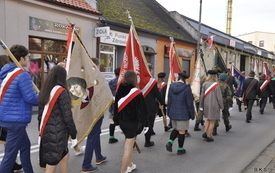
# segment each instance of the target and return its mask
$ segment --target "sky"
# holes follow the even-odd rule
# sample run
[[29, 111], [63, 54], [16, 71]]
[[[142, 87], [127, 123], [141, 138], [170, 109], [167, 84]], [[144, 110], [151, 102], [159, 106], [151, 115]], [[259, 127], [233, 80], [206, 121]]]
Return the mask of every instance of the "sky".
[[[275, 0], [233, 0], [232, 9], [232, 14], [231, 35], [236, 36], [257, 31], [268, 32], [275, 33]], [[225, 33], [226, 31], [226, 26], [227, 0], [202, 0], [201, 22], [211, 27], [219, 30]], [[193, 19], [199, 21], [200, 4], [200, 0], [157, 0], [161, 5], [169, 11], [176, 11], [183, 15]]]

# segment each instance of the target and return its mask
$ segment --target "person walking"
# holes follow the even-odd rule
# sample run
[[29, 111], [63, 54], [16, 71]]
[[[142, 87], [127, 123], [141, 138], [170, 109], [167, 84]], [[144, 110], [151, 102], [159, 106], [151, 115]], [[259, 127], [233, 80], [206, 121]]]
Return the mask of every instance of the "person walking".
[[178, 136], [178, 146], [177, 155], [181, 155], [186, 153], [186, 150], [183, 148], [185, 139], [185, 133], [187, 129], [188, 131], [189, 125], [189, 121], [190, 119], [194, 120], [194, 112], [193, 97], [190, 85], [187, 85], [185, 80], [190, 77], [185, 73], [178, 73], [178, 82], [175, 82], [171, 84], [169, 89], [168, 96], [167, 114], [171, 120], [172, 125], [173, 129], [171, 133], [170, 132], [170, 137], [167, 144], [166, 145], [166, 150], [170, 152], [172, 152], [172, 146], [174, 142], [174, 141]]
[[[110, 144], [118, 142], [118, 138], [117, 140], [114, 136], [115, 126], [116, 126], [113, 121], [114, 108], [114, 104], [112, 104], [109, 109], [110, 117], [109, 117], [111, 121], [109, 127], [109, 142]], [[117, 87], [118, 79], [120, 71], [120, 67], [119, 67], [114, 70], [115, 76], [115, 78], [109, 81], [108, 84], [112, 93], [112, 94], [115, 98], [115, 95]]]
[[[222, 116], [224, 123], [226, 132], [228, 132], [232, 127], [229, 120], [229, 108], [231, 105], [232, 97], [232, 93], [230, 88], [226, 81], [228, 80], [229, 75], [228, 75], [225, 73], [221, 73], [219, 76], [219, 81], [218, 83], [220, 86], [221, 91], [223, 99], [223, 103], [224, 107], [222, 111]], [[214, 136], [217, 135], [217, 128], [219, 125], [219, 120], [217, 120], [214, 128], [213, 133]]]
[[[6, 64], [10, 63], [9, 57], [6, 55], [0, 55], [0, 71], [2, 67]], [[7, 131], [4, 129], [6, 128], [0, 127], [1, 129], [1, 137], [0, 142], [3, 142], [4, 144], [4, 148], [6, 145], [6, 137]], [[18, 163], [17, 162], [16, 160], [13, 167], [13, 171], [21, 170], [22, 169], [22, 165]]]
[[205, 125], [204, 133], [203, 133], [202, 137], [206, 139], [207, 142], [211, 142], [214, 141], [213, 137], [212, 137], [215, 124], [216, 121], [220, 119], [220, 111], [224, 108], [222, 95], [221, 91], [220, 86], [217, 82], [217, 76], [218, 72], [215, 70], [210, 70], [209, 69], [207, 78], [205, 82], [202, 87], [199, 110], [203, 110], [205, 118], [207, 119]]
[[[161, 95], [163, 99], [164, 101], [165, 99], [167, 87], [167, 83], [166, 85], [165, 80], [166, 73], [162, 72], [160, 72], [159, 74], [158, 72], [157, 86]], [[163, 112], [159, 107], [158, 109], [158, 113], [159, 117], [162, 117], [163, 119], [164, 131], [166, 131], [167, 132], [170, 128], [171, 130], [171, 121], [170, 121], [168, 126], [167, 124], [166, 113], [167, 106], [165, 103], [163, 106]], [[159, 103], [156, 104], [159, 106]]]
[[[0, 83], [1, 87], [0, 102], [0, 126], [4, 128], [7, 132], [5, 154], [1, 163], [0, 168], [0, 173], [9, 173], [13, 171], [13, 167], [19, 150], [20, 152], [20, 158], [24, 172], [29, 173], [34, 173], [33, 168], [31, 163], [30, 154], [30, 141], [26, 129], [27, 125], [31, 122], [32, 114], [32, 106], [38, 106], [38, 94], [36, 94], [34, 89], [32, 83], [31, 77], [29, 73], [19, 68], [14, 63], [10, 63], [3, 66], [0, 72]], [[10, 51], [22, 67], [27, 67], [29, 63], [29, 53], [27, 48], [22, 45], [15, 44], [11, 47]]]
[[69, 156], [68, 145], [68, 140], [70, 136], [72, 140], [72, 149], [77, 143], [76, 135], [77, 131], [74, 122], [71, 109], [71, 100], [66, 85], [66, 80], [67, 72], [62, 66], [56, 65], [50, 71], [46, 79], [43, 87], [40, 92], [39, 99], [39, 113], [38, 117], [40, 142], [40, 153], [39, 151], [40, 159], [40, 166], [43, 167], [46, 163], [46, 173], [54, 173], [57, 165], [61, 166], [60, 167], [60, 172], [64, 173], [68, 173], [68, 160]]
[[259, 107], [260, 107], [259, 111], [262, 115], [264, 112], [264, 110], [266, 106], [267, 102], [267, 98], [271, 96], [273, 92], [272, 93], [272, 88], [270, 84], [270, 80], [266, 78], [266, 75], [264, 74], [263, 73], [260, 77], [258, 87], [260, 91], [259, 97], [260, 99]]
[[241, 95], [243, 99], [245, 109], [246, 108], [247, 108], [246, 117], [246, 122], [249, 124], [252, 118], [252, 108], [255, 100], [258, 96], [260, 93], [258, 87], [258, 80], [254, 79], [255, 75], [255, 72], [253, 71], [252, 70], [249, 74], [249, 78], [245, 79], [243, 85], [243, 89]]
[[[164, 104], [164, 101], [157, 87], [157, 84], [155, 84], [151, 90], [145, 98], [145, 102], [146, 104], [149, 121], [149, 129], [145, 135], [145, 142], [144, 147], [149, 147], [154, 146], [154, 142], [152, 141], [151, 140], [151, 136], [154, 135], [155, 135], [155, 133], [153, 129], [156, 116], [157, 112], [157, 103], [155, 102], [159, 102], [162, 108]], [[152, 66], [149, 66], [150, 71], [152, 74]]]
[[[103, 164], [101, 163], [106, 162], [107, 158], [107, 157], [102, 155], [101, 150], [101, 142], [100, 138], [101, 130], [101, 126], [103, 121], [104, 115], [102, 115], [102, 116], [95, 124], [93, 128], [87, 137], [85, 150], [81, 173], [87, 173], [94, 172], [98, 170], [97, 166], [92, 166], [91, 161], [92, 161], [93, 153], [94, 151], [95, 153], [96, 159], [95, 164], [98, 165]], [[99, 59], [95, 57], [92, 57], [92, 60], [95, 65], [100, 69]]]
[[148, 126], [148, 120], [146, 107], [144, 98], [142, 93], [137, 87], [137, 74], [133, 71], [126, 71], [124, 77], [124, 82], [120, 84], [116, 94], [114, 106], [114, 118], [113, 116], [114, 123], [119, 125], [122, 131], [126, 138], [124, 146], [124, 151], [122, 161], [121, 169], [121, 173], [126, 173], [131, 172], [136, 169], [136, 165], [132, 162], [133, 148], [135, 141], [136, 136], [142, 131], [143, 127]]

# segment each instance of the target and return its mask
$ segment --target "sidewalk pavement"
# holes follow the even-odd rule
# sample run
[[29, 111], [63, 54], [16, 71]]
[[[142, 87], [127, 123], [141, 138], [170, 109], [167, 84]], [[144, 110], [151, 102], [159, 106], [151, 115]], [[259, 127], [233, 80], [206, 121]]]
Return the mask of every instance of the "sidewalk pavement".
[[258, 157], [253, 160], [242, 173], [275, 173], [275, 139], [265, 150], [260, 153]]

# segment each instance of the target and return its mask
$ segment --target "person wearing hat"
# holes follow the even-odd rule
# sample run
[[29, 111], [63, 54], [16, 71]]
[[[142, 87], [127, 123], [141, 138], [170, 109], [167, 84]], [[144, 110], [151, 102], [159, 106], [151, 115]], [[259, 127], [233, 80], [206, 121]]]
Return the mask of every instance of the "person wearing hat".
[[[166, 85], [165, 80], [166, 73], [162, 72], [160, 72], [159, 74], [158, 72], [157, 86], [161, 95], [163, 99], [164, 101], [165, 99], [167, 87], [167, 83]], [[163, 107], [163, 112], [159, 107], [158, 109], [158, 113], [159, 117], [163, 117], [164, 132], [165, 131], [167, 132], [170, 128], [171, 130], [171, 124], [170, 126], [171, 121], [168, 126], [167, 124], [166, 115], [166, 106], [168, 105], [164, 104]], [[157, 103], [158, 105], [160, 104], [158, 103]]]
[[199, 109], [203, 111], [204, 115], [207, 120], [206, 120], [204, 132], [201, 136], [206, 139], [207, 142], [211, 142], [214, 141], [213, 137], [213, 131], [215, 124], [216, 121], [220, 119], [220, 110], [224, 109], [222, 93], [221, 92], [220, 84], [217, 83], [217, 76], [218, 72], [215, 70], [210, 70], [209, 69], [207, 78], [205, 82], [202, 87]]
[[[155, 134], [154, 130], [153, 130], [156, 114], [157, 116], [157, 107], [156, 100], [160, 103], [161, 107], [164, 105], [164, 101], [158, 89], [157, 85], [154, 85], [153, 87], [148, 94], [144, 99], [145, 99], [146, 106], [147, 108], [149, 125], [149, 129], [145, 135], [145, 142], [144, 147], [149, 147], [154, 146], [154, 142], [152, 141], [151, 140], [151, 136]], [[147, 67], [149, 68], [151, 73], [153, 72], [152, 66]]]
[[[219, 82], [218, 82], [220, 86], [222, 94], [223, 100], [224, 109], [222, 110], [222, 114], [224, 122], [226, 132], [227, 132], [233, 127], [230, 125], [229, 116], [229, 108], [231, 105], [232, 93], [229, 85], [228, 85], [226, 81], [228, 80], [229, 75], [228, 75], [225, 73], [221, 73], [219, 76]], [[214, 136], [217, 135], [217, 128], [219, 125], [219, 120], [217, 120], [215, 126], [213, 130], [213, 134]]]
[[168, 92], [168, 97], [167, 114], [171, 120], [173, 129], [170, 134], [170, 137], [167, 144], [166, 145], [166, 150], [170, 152], [172, 152], [172, 146], [174, 142], [174, 141], [178, 136], [178, 146], [177, 155], [181, 155], [186, 153], [186, 151], [183, 147], [185, 139], [185, 134], [189, 127], [189, 121], [190, 119], [194, 120], [194, 110], [193, 99], [192, 91], [190, 85], [186, 85], [186, 79], [190, 77], [185, 73], [178, 73], [178, 82], [175, 82], [171, 84]]
[[252, 108], [255, 100], [258, 95], [259, 95], [258, 80], [254, 79], [255, 75], [255, 72], [253, 71], [252, 70], [249, 74], [249, 78], [248, 78], [244, 80], [243, 87], [241, 95], [243, 99], [245, 109], [246, 108], [247, 108], [246, 117], [246, 122], [249, 124], [252, 118]]

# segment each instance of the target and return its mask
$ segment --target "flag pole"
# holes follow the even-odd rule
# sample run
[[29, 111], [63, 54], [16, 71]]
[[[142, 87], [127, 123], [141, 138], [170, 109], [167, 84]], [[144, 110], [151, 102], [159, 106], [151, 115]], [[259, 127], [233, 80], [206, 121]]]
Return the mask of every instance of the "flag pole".
[[199, 55], [200, 51], [200, 47], [201, 33], [201, 21], [202, 7], [202, 0], [200, 0], [200, 4], [199, 17], [199, 22], [198, 31], [197, 46], [197, 57]]
[[[0, 44], [4, 50], [12, 60], [15, 64], [16, 66], [24, 70], [25, 71], [21, 65], [11, 52], [2, 39], [0, 39]], [[33, 86], [37, 94], [38, 92], [39, 94], [39, 89], [37, 87], [34, 83], [32, 80], [32, 82]]]

